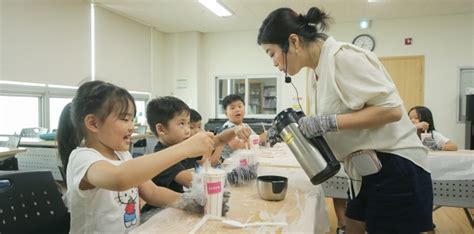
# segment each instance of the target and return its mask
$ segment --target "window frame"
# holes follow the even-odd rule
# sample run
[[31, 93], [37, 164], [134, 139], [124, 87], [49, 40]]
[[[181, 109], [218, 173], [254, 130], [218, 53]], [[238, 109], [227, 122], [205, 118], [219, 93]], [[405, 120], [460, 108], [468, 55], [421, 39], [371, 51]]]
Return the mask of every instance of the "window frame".
[[463, 72], [464, 70], [473, 71], [474, 73], [474, 66], [461, 66], [459, 67], [458, 68], [458, 74], [457, 95], [457, 112], [456, 117], [457, 123], [465, 123], [466, 119], [466, 94], [465, 90], [468, 88], [474, 90], [474, 85], [471, 87], [464, 87], [465, 84], [469, 82], [474, 83], [474, 77], [470, 78], [473, 80], [468, 80], [467, 81], [468, 77], [462, 77]]

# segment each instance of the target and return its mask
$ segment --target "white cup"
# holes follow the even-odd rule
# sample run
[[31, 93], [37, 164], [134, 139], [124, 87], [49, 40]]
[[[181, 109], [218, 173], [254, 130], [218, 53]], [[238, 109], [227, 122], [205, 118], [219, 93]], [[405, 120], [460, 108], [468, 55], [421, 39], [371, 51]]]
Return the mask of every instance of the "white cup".
[[259, 147], [260, 142], [259, 135], [250, 135], [249, 137], [250, 145], [250, 149], [258, 149]]
[[203, 171], [203, 181], [204, 189], [207, 201], [205, 208], [205, 214], [217, 217], [222, 217], [223, 196], [224, 190], [224, 186], [226, 174], [224, 170], [218, 169], [211, 169], [207, 171]]
[[424, 138], [431, 137], [431, 133], [422, 132], [420, 135], [420, 137], [422, 142], [426, 139]]

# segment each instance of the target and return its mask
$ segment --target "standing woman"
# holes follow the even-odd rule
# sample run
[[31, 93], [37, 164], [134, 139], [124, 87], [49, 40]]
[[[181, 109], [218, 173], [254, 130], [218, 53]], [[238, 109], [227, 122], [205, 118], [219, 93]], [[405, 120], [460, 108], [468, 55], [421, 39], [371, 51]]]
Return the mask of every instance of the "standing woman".
[[[347, 205], [346, 216], [346, 233], [382, 233], [418, 233], [432, 230], [432, 213], [433, 197], [431, 177], [427, 165], [427, 151], [420, 142], [402, 104], [403, 103], [391, 78], [375, 54], [348, 43], [338, 42], [333, 38], [322, 33], [328, 26], [330, 18], [326, 13], [313, 6], [304, 16], [288, 8], [281, 8], [274, 11], [264, 20], [259, 32], [258, 41], [278, 69], [291, 75], [298, 73], [304, 66], [314, 70], [317, 87], [316, 99], [317, 105], [316, 115], [299, 119], [300, 130], [308, 137], [323, 135], [339, 161], [344, 163], [345, 170], [351, 181], [350, 198]], [[351, 159], [355, 151], [367, 150], [357, 156], [363, 162], [359, 164]]]

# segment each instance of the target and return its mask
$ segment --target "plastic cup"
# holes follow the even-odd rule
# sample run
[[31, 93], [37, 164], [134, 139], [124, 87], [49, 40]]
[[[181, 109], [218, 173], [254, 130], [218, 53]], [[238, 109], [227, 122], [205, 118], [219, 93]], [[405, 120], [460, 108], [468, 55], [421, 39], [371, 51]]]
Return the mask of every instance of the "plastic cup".
[[248, 166], [250, 164], [249, 153], [247, 151], [249, 150], [245, 150], [240, 153], [240, 157], [238, 158], [239, 162], [239, 165], [242, 166]]
[[260, 142], [259, 135], [250, 135], [249, 137], [250, 145], [250, 149], [258, 149], [260, 144]]
[[431, 133], [424, 133], [422, 132], [420, 137], [422, 142], [426, 139], [424, 138], [428, 138], [431, 137]]
[[226, 175], [225, 171], [220, 169], [212, 169], [207, 171], [203, 171], [203, 180], [204, 190], [206, 195], [207, 201], [205, 208], [205, 214], [217, 217], [222, 217], [223, 196], [224, 190], [224, 186]]

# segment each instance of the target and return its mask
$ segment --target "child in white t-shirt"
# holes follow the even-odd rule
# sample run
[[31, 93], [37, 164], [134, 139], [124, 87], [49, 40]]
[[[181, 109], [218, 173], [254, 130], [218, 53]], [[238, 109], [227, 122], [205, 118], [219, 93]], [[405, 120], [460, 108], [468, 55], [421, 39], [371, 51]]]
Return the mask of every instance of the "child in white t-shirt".
[[[231, 94], [223, 98], [222, 105], [224, 112], [228, 119], [223, 125], [220, 130], [224, 130], [230, 128], [241, 126], [246, 128], [250, 128], [249, 124], [244, 123], [245, 109], [245, 103], [243, 99], [240, 95], [235, 94]], [[218, 147], [214, 153], [213, 158], [215, 154], [219, 154], [222, 161], [230, 157], [233, 152], [239, 149], [245, 149], [249, 147], [248, 142], [236, 138], [222, 147]], [[268, 133], [264, 132], [259, 135], [259, 142], [266, 142], [267, 134]], [[252, 135], [257, 135], [252, 129]]]
[[457, 145], [448, 138], [443, 135], [439, 132], [435, 130], [434, 122], [431, 111], [427, 107], [421, 106], [415, 106], [410, 109], [408, 113], [410, 119], [417, 129], [420, 134], [420, 138], [421, 138], [424, 145], [433, 150], [438, 150], [453, 151], [457, 150]]
[[63, 165], [66, 170], [67, 192], [64, 198], [71, 214], [71, 224], [70, 233], [125, 233], [140, 224], [139, 203], [139, 194], [146, 202], [158, 206], [171, 206], [195, 212], [202, 212], [206, 201], [204, 194], [200, 195], [186, 193], [182, 194], [155, 185], [150, 179], [170, 166], [186, 158], [201, 155], [209, 155], [214, 147], [214, 141], [212, 133], [199, 133], [180, 143], [159, 152], [132, 159], [129, 148], [134, 127], [133, 121], [136, 111], [134, 100], [128, 91], [112, 84], [99, 81], [91, 81], [80, 86], [73, 101], [64, 108], [61, 114], [58, 132], [58, 149]]

